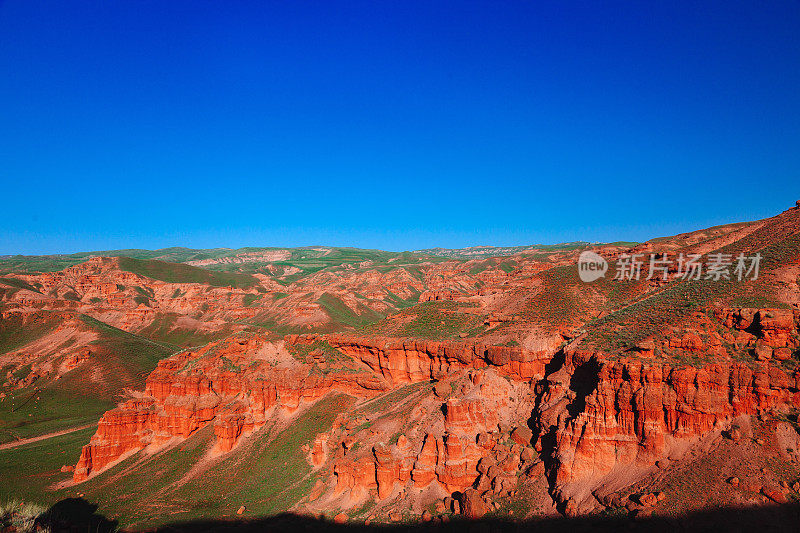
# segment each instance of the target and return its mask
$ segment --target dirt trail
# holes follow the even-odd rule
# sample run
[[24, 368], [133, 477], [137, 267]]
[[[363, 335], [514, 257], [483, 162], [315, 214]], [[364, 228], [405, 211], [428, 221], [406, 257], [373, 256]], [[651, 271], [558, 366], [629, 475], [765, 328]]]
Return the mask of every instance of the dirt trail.
[[27, 438], [4, 444], [0, 444], [0, 450], [8, 449], [55, 437], [61, 436], [67, 434], [92, 427], [96, 425], [95, 423], [85, 425], [71, 428], [35, 437]]

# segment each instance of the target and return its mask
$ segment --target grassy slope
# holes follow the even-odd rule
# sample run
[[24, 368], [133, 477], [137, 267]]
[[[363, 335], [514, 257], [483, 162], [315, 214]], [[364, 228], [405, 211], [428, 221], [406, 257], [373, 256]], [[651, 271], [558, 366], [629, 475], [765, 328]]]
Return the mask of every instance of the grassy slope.
[[104, 412], [116, 406], [114, 401], [85, 395], [77, 395], [70, 391], [61, 391], [56, 388], [37, 389], [31, 387], [17, 391], [0, 401], [0, 443], [12, 442], [19, 439], [28, 438], [96, 422]]
[[223, 515], [233, 515], [240, 505], [247, 505], [249, 515], [272, 515], [287, 510], [304, 496], [316, 480], [301, 450], [302, 445], [311, 442], [316, 434], [328, 430], [338, 414], [351, 406], [354, 400], [346, 395], [326, 397], [298, 416], [288, 427], [274, 435], [264, 430], [253, 436], [252, 442], [235, 450], [211, 471], [181, 484], [187, 472], [203, 457], [213, 441], [213, 426], [207, 426], [179, 445], [150, 456], [135, 455], [82, 484], [55, 491], [51, 485], [70, 479], [71, 473], [60, 473], [60, 466], [76, 463], [82, 446], [88, 442], [96, 428], [91, 428], [6, 450], [0, 450], [0, 494], [0, 502], [19, 498], [47, 506], [61, 499], [83, 493], [86, 499], [100, 504], [99, 512], [111, 517], [120, 519], [123, 525], [151, 526], [184, 519], [205, 518], [218, 518]]
[[[763, 255], [759, 280], [751, 281], [721, 280], [675, 281], [662, 290], [590, 324], [587, 341], [606, 349], [617, 350], [628, 348], [645, 338], [663, 331], [665, 327], [678, 322], [692, 313], [715, 304], [737, 307], [768, 308], [788, 306], [775, 297], [775, 288], [769, 281], [769, 272], [784, 265], [800, 260], [800, 235], [797, 230], [796, 220], [800, 215], [789, 213], [769, 219], [763, 227], [739, 240], [716, 251], [736, 256], [739, 252], [749, 256], [757, 251]], [[618, 284], [627, 284], [630, 282], [614, 282]]]
[[316, 302], [321, 306], [332, 320], [332, 329], [338, 329], [349, 326], [356, 327], [361, 326], [375, 322], [381, 319], [382, 315], [363, 305], [358, 314], [352, 311], [342, 300], [335, 296], [324, 292]]
[[599, 280], [595, 285], [588, 285], [580, 281], [575, 265], [553, 267], [536, 275], [542, 281], [542, 287], [531, 297], [527, 300], [521, 313], [521, 317], [536, 324], [545, 324], [555, 327], [566, 325], [572, 325], [584, 321], [592, 310], [592, 299], [588, 298], [589, 294], [597, 289], [605, 280]]
[[250, 275], [234, 273], [215, 272], [200, 268], [182, 264], [155, 260], [143, 260], [126, 257], [119, 257], [119, 265], [121, 270], [132, 272], [149, 278], [171, 283], [201, 283], [219, 287], [235, 287], [245, 289], [258, 285], [258, 280]]
[[[394, 262], [401, 264], [417, 264], [427, 258], [415, 254], [387, 252], [378, 250], [369, 250], [350, 248], [331, 248], [329, 252], [323, 252], [309, 248], [291, 249], [291, 258], [282, 261], [274, 262], [277, 266], [298, 268], [300, 272], [280, 278], [282, 283], [290, 283], [325, 269], [333, 269], [346, 265], [353, 265], [367, 261], [373, 262], [372, 266]], [[245, 271], [257, 271], [262, 264], [257, 263], [230, 266]]]
[[200, 346], [228, 335], [232, 332], [232, 328], [225, 327], [212, 333], [204, 333], [190, 329], [178, 327], [176, 324], [180, 315], [176, 313], [165, 313], [157, 315], [155, 319], [147, 326], [141, 330], [137, 331], [137, 335], [164, 344], [183, 348]]
[[22, 499], [44, 505], [49, 505], [68, 495], [74, 496], [77, 491], [61, 491], [57, 493], [49, 491], [52, 484], [71, 479], [71, 473], [60, 473], [60, 466], [74, 464], [79, 456], [82, 446], [88, 442], [96, 428], [88, 428], [76, 432], [32, 443], [12, 449], [0, 450], [0, 487], [0, 502], [15, 499]]
[[483, 325], [484, 315], [478, 315], [462, 311], [475, 305], [473, 304], [447, 301], [426, 302], [404, 309], [397, 314], [375, 323], [367, 325], [358, 329], [359, 333], [419, 338], [434, 340], [457, 339], [460, 333], [465, 333], [470, 336], [480, 334], [486, 329]]
[[[127, 387], [139, 389], [143, 386], [144, 378], [155, 366], [158, 360], [175, 352], [175, 346], [158, 343], [117, 329], [89, 317], [82, 316], [83, 323], [99, 334], [99, 339], [92, 343], [92, 356], [89, 367], [81, 366], [56, 381], [48, 383], [40, 388], [30, 387], [17, 391], [0, 401], [0, 443], [30, 437], [96, 422], [103, 413], [116, 405], [120, 393]], [[96, 428], [90, 428], [0, 452], [0, 497], [2, 501], [20, 497], [46, 506], [66, 497], [74, 496], [83, 489], [67, 489], [55, 492], [51, 490], [51, 484], [69, 479], [72, 474], [60, 472], [60, 466], [74, 464], [78, 459], [81, 447], [88, 442]]]
[[29, 284], [23, 280], [17, 278], [11, 277], [0, 277], [0, 283], [1, 283], [10, 287], [29, 290], [33, 292], [41, 293], [41, 284], [37, 287], [33, 286]]
[[[156, 342], [128, 333], [86, 316], [80, 316], [81, 320], [100, 337], [91, 343], [92, 356], [89, 362], [64, 375], [58, 380], [30, 386], [13, 392], [0, 401], [0, 442], [7, 442], [22, 438], [26, 438], [94, 422], [106, 411], [116, 405], [120, 393], [126, 388], [141, 389], [147, 374], [153, 370], [159, 360], [177, 351], [178, 347]], [[24, 327], [17, 335], [27, 335], [24, 345], [33, 340], [31, 331]], [[45, 334], [40, 332], [36, 338]]]
[[[14, 316], [0, 321], [0, 354], [11, 352], [39, 339], [57, 327], [59, 322], [46, 318], [37, 322], [24, 324], [19, 317]], [[0, 376], [0, 380], [4, 380], [6, 376]]]
[[[143, 383], [143, 378], [153, 370], [159, 360], [166, 357], [179, 350], [178, 346], [154, 341], [119, 329], [85, 315], [81, 315], [81, 320], [99, 334], [100, 338], [91, 344], [97, 348], [98, 356], [115, 374], [104, 375], [104, 381], [114, 390], [118, 390], [122, 387], [129, 387], [137, 385], [130, 380]], [[133, 376], [140, 378], [136, 380]]]

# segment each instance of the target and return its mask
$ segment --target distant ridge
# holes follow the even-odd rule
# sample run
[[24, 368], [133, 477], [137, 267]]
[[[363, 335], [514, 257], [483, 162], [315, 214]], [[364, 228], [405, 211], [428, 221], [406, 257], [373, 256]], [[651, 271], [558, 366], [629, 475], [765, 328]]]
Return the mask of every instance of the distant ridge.
[[457, 249], [451, 249], [438, 247], [436, 248], [416, 250], [411, 253], [458, 259], [475, 259], [502, 256], [507, 256], [522, 253], [530, 253], [574, 250], [591, 246], [604, 245], [633, 246], [640, 243], [636, 242], [592, 243], [584, 241], [574, 241], [576, 242], [561, 243], [549, 245], [537, 244], [520, 246], [500, 247], [482, 245]]
[[396, 258], [402, 258], [416, 262], [424, 260], [442, 260], [435, 257], [418, 255], [407, 252], [394, 252], [344, 247], [314, 246], [292, 248], [286, 247], [259, 247], [194, 249], [182, 247], [172, 247], [155, 250], [137, 249], [127, 249], [43, 255], [0, 255], [0, 273], [25, 273], [58, 271], [76, 265], [94, 257], [125, 257], [138, 260], [154, 260], [175, 263], [182, 263], [211, 270], [230, 271], [253, 273], [272, 265], [279, 265], [285, 267], [293, 266], [303, 270], [317, 270], [326, 266], [346, 264], [357, 264], [366, 261], [384, 262]]
[[[444, 258], [465, 260], [507, 256], [523, 253], [542, 253], [571, 250], [608, 243], [591, 243], [582, 241], [548, 245], [538, 244], [504, 247], [486, 245], [454, 249], [440, 247], [409, 252], [391, 252], [382, 250], [324, 246], [284, 247], [259, 247], [194, 249], [183, 247], [171, 247], [154, 250], [140, 249], [127, 249], [81, 252], [68, 254], [18, 255], [0, 255], [0, 272], [41, 272], [58, 271], [83, 262], [94, 257], [126, 257], [142, 260], [154, 260], [186, 264], [213, 270], [255, 272], [264, 265], [315, 261], [327, 264], [358, 263], [364, 261], [386, 261], [403, 255], [405, 259], [426, 260], [440, 260]], [[632, 242], [609, 243], [631, 247], [639, 243]]]

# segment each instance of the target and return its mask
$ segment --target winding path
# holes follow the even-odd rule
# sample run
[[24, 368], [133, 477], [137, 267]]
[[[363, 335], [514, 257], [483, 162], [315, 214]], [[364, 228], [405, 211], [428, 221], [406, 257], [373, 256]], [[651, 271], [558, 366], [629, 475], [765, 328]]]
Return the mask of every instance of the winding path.
[[30, 438], [22, 439], [13, 442], [2, 444], [0, 444], [0, 450], [5, 450], [47, 439], [60, 436], [85, 429], [98, 425], [95, 423], [85, 425], [71, 428]]

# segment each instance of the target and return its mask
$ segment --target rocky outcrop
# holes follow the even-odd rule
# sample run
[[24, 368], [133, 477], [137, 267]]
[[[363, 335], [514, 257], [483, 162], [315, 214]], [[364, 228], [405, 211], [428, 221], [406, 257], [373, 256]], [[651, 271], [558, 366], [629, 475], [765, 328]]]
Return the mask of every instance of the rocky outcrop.
[[[409, 483], [421, 489], [435, 483], [449, 493], [469, 488], [481, 477], [491, 490], [502, 490], [501, 472], [487, 467], [482, 474], [479, 464], [492, 465], [507, 459], [515, 476], [521, 466], [520, 449], [528, 443], [504, 443], [512, 429], [501, 429], [501, 420], [528, 415], [516, 413], [509, 404], [517, 389], [530, 392], [528, 374], [544, 371], [545, 355], [528, 353], [519, 348], [497, 348], [461, 343], [411, 342], [399, 339], [367, 340], [351, 336], [287, 336], [282, 347], [255, 336], [237, 336], [162, 360], [146, 380], [145, 390], [104, 415], [91, 442], [84, 447], [73, 476], [78, 482], [131, 452], [185, 438], [212, 422], [218, 452], [232, 451], [241, 437], [262, 426], [278, 409], [290, 412], [333, 391], [365, 399], [404, 384], [430, 381], [434, 377], [464, 376], [444, 388], [454, 394], [441, 404], [431, 391], [432, 416], [442, 418], [442, 431], [430, 432], [413, 441], [401, 434], [391, 446], [380, 441], [371, 446], [368, 453], [354, 459], [343, 456], [357, 442], [350, 436], [339, 445], [330, 442], [331, 435], [321, 433], [305, 450], [311, 466], [318, 469], [332, 459], [337, 492], [348, 491], [356, 499], [374, 488], [382, 500]], [[326, 360], [330, 355], [340, 359], [337, 363]], [[356, 427], [352, 420], [346, 428]]]
[[[196, 352], [185, 352], [162, 361], [147, 379], [144, 393], [123, 403], [103, 416], [90, 443], [84, 447], [73, 476], [76, 481], [81, 481], [129, 452], [163, 444], [174, 438], [184, 439], [213, 421], [217, 449], [222, 452], [230, 451], [242, 436], [263, 425], [277, 408], [289, 411], [296, 410], [301, 404], [314, 402], [330, 392], [342, 392], [359, 397], [369, 397], [386, 390], [388, 386], [380, 376], [350, 369], [333, 369], [326, 374], [315, 373], [310, 365], [302, 365], [273, 344], [258, 337], [233, 337], [209, 345]], [[274, 358], [260, 358], [271, 352]]]
[[457, 291], [447, 289], [445, 290], [435, 290], [425, 291], [420, 295], [419, 300], [420, 302], [439, 301], [451, 301], [456, 300], [463, 295]]
[[[380, 442], [372, 448], [372, 457], [366, 456], [354, 461], [338, 461], [333, 468], [337, 478], [337, 492], [351, 491], [351, 495], [356, 498], [373, 488], [377, 489], [378, 498], [382, 500], [393, 494], [395, 490], [410, 484], [419, 489], [425, 488], [436, 482], [447, 493], [461, 491], [474, 485], [480, 477], [486, 478], [487, 490], [492, 490], [494, 480], [503, 474], [495, 468], [490, 471], [488, 467], [482, 471], [479, 465], [497, 465], [496, 456], [502, 456], [510, 461], [506, 465], [515, 484], [516, 477], [524, 463], [520, 458], [518, 445], [516, 454], [508, 454], [507, 448], [499, 444], [497, 439], [487, 439], [478, 445], [473, 438], [451, 434], [437, 435], [428, 433], [424, 436], [421, 448], [402, 443], [389, 446]], [[495, 484], [499, 487], [503, 482], [498, 480]]]
[[[212, 422], [218, 451], [230, 452], [242, 437], [262, 426], [278, 409], [290, 412], [335, 391], [364, 399], [408, 386], [434, 382], [398, 416], [411, 421], [411, 431], [393, 439], [370, 426], [372, 420], [364, 414], [338, 422], [303, 448], [311, 467], [335, 475], [334, 497], [346, 492], [354, 503], [372, 492], [382, 502], [410, 489], [457, 495], [461, 511], [470, 516], [481, 516], [492, 497], [512, 494], [520, 477], [543, 459], [553, 495], [571, 513], [594, 507], [593, 492], [609, 479], [634, 479], [658, 461], [694, 438], [720, 429], [735, 416], [764, 412], [786, 405], [800, 406], [800, 372], [784, 369], [775, 358], [759, 361], [748, 349], [760, 345], [792, 354], [797, 344], [797, 316], [790, 310], [719, 309], [693, 318], [686, 328], [646, 339], [627, 352], [610, 355], [578, 339], [556, 354], [458, 341], [430, 341], [348, 335], [289, 335], [279, 346], [254, 336], [237, 336], [165, 359], [147, 379], [145, 392], [106, 414], [73, 472], [78, 482], [131, 451], [187, 437]], [[677, 364], [670, 353], [704, 356], [729, 344], [740, 347], [739, 359], [717, 357], [713, 362], [695, 366]]]
[[[351, 495], [362, 495], [375, 486], [379, 500], [386, 500], [401, 490], [434, 488], [435, 492], [451, 494], [479, 484], [483, 490], [495, 494], [507, 493], [517, 483], [517, 476], [537, 459], [530, 445], [531, 433], [527, 427], [511, 426], [509, 422], [524, 423], [530, 411], [516, 409], [514, 403], [518, 396], [530, 395], [531, 391], [527, 382], [514, 381], [502, 376], [497, 368], [487, 367], [463, 373], [459, 379], [454, 376], [431, 387], [425, 399], [411, 402], [417, 413], [411, 436], [399, 435], [396, 443], [387, 445], [381, 439], [371, 447], [371, 455], [363, 454], [355, 458], [346, 456], [335, 458], [334, 471], [343, 473], [337, 480], [337, 491], [349, 490]], [[356, 480], [351, 472], [368, 470], [375, 473], [375, 478]], [[368, 443], [370, 437], [362, 432], [345, 438], [345, 443], [359, 438]], [[373, 463], [372, 469], [363, 465]]]
[[465, 399], [451, 398], [443, 405], [445, 426], [447, 431], [454, 434], [477, 433], [489, 431], [496, 427], [500, 421], [497, 412], [486, 408], [486, 405], [482, 399], [474, 398]]
[[739, 415], [763, 412], [784, 405], [800, 406], [800, 372], [786, 371], [768, 363], [736, 362], [713, 363], [699, 368], [636, 360], [609, 360], [601, 353], [574, 349], [566, 351], [562, 369], [540, 385], [540, 408], [534, 415], [539, 424], [538, 449], [546, 451], [548, 438], [554, 442], [549, 470], [553, 480], [554, 493], [563, 501], [580, 501], [590, 497], [590, 491], [601, 484], [605, 476], [622, 469], [649, 467], [669, 453], [670, 446], [721, 428], [726, 422]]
[[289, 335], [285, 340], [290, 343], [310, 344], [318, 340], [323, 340], [347, 355], [359, 359], [385, 378], [392, 386], [440, 378], [461, 370], [493, 367], [503, 374], [518, 380], [526, 380], [543, 377], [545, 365], [552, 359], [553, 351], [535, 352], [518, 347], [490, 346], [472, 342], [434, 341], [380, 337], [366, 337], [350, 335]]
[[798, 333], [797, 324], [800, 320], [800, 310], [787, 308], [783, 309], [722, 308], [713, 310], [714, 317], [726, 327], [731, 328], [751, 334], [762, 344], [774, 348], [780, 348], [787, 347], [793, 349], [800, 347], [800, 339]]

